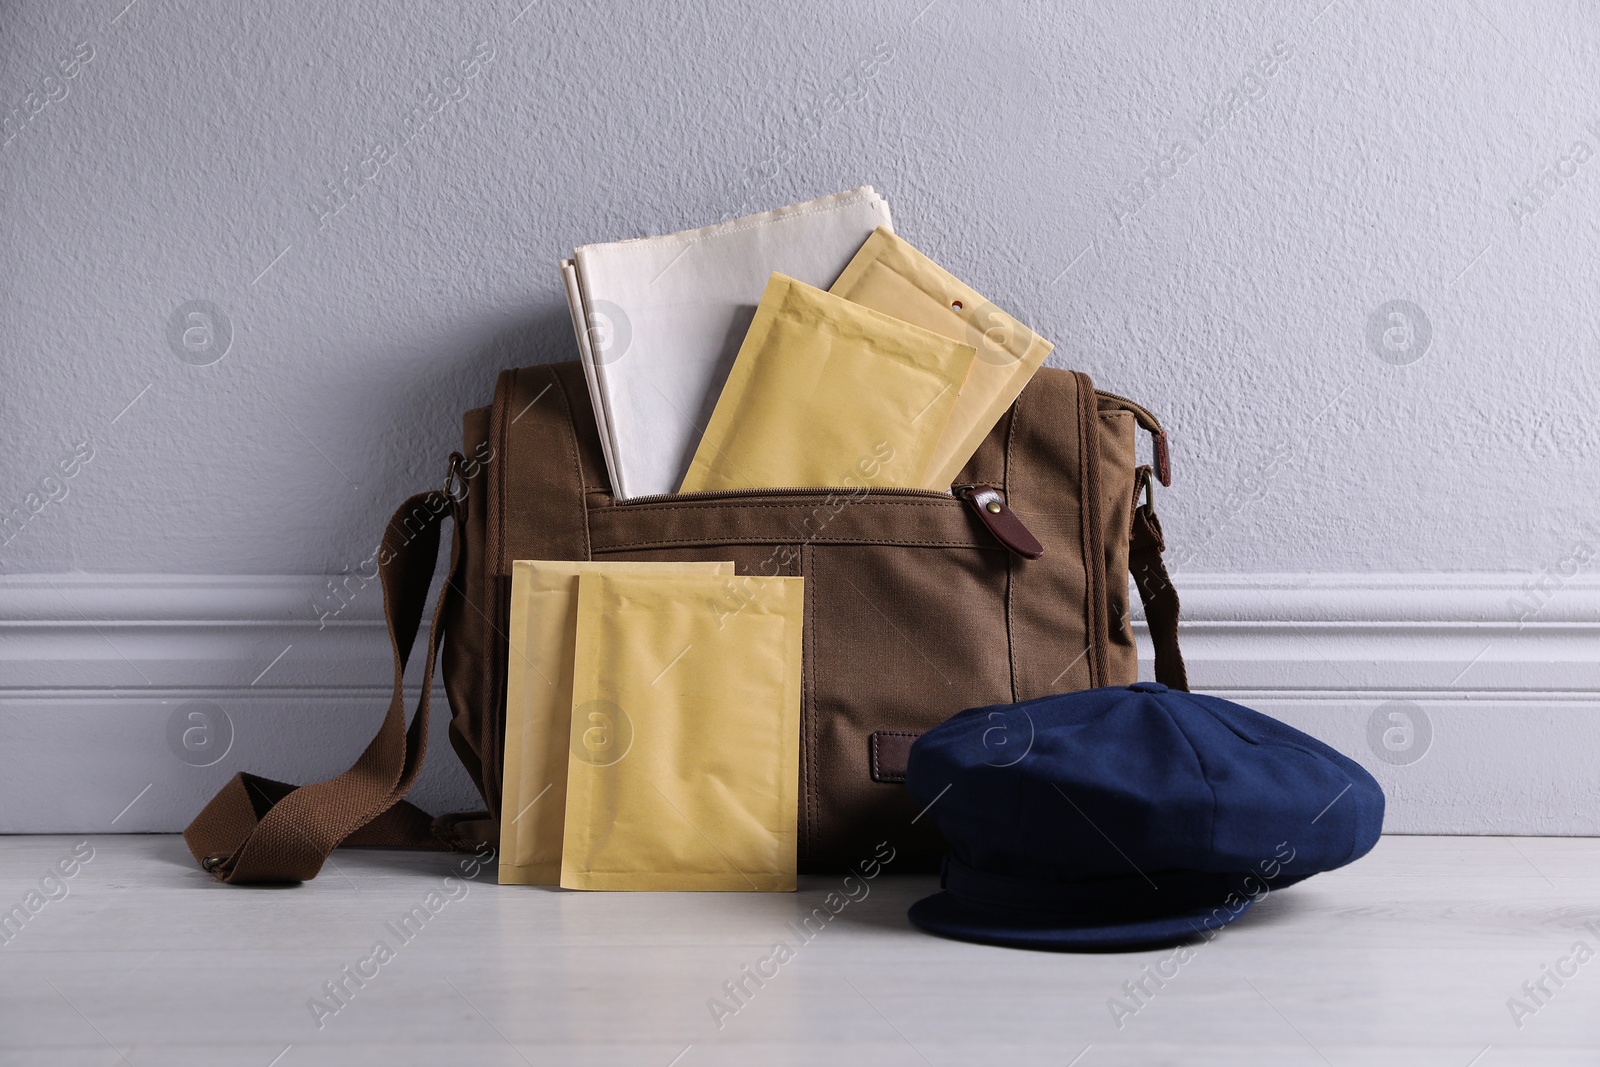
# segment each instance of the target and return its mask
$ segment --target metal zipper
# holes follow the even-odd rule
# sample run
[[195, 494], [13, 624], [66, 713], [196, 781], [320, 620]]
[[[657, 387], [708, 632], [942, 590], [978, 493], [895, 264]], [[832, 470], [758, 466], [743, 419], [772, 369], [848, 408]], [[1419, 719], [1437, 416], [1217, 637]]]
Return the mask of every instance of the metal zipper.
[[[704, 491], [681, 493], [656, 494], [616, 501], [616, 506], [625, 506], [669, 502], [720, 499], [738, 499], [748, 497], [811, 495], [817, 494], [855, 492], [850, 486], [815, 487], [799, 487], [758, 488]], [[864, 498], [879, 495], [911, 496], [952, 499], [952, 493], [944, 491], [897, 487], [869, 488], [863, 493]]]
[[1097, 388], [1095, 392], [1097, 397], [1115, 402], [1134, 413], [1143, 428], [1152, 433], [1163, 433], [1164, 431], [1158, 419], [1144, 406], [1124, 396]]
[[1171, 486], [1170, 451], [1167, 434], [1158, 419], [1145, 407], [1126, 397], [1100, 389], [1095, 389], [1096, 397], [1113, 402], [1134, 414], [1137, 422], [1152, 435], [1155, 474], [1163, 486]]

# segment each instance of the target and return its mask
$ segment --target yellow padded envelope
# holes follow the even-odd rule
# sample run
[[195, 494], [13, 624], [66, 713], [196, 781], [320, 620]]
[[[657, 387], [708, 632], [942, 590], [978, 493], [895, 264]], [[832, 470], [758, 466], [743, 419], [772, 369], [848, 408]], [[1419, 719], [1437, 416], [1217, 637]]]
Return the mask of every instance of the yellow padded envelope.
[[[500, 850], [498, 870], [500, 884], [558, 885], [560, 879], [572, 703], [574, 650], [577, 627], [579, 574], [588, 573], [668, 574], [687, 573], [721, 575], [731, 581], [735, 571], [733, 562], [611, 562], [518, 560], [513, 563], [509, 643]], [[603, 743], [603, 722], [586, 736], [589, 743]]]
[[920, 473], [922, 487], [945, 490], [1047, 357], [1053, 345], [1007, 314], [887, 228], [878, 228], [828, 291], [864, 306], [973, 346], [978, 355], [936, 445], [929, 466]]
[[[581, 575], [561, 885], [576, 890], [791, 891], [795, 889], [803, 579], [779, 577], [652, 576], [588, 573]], [[583, 735], [600, 727], [604, 734], [598, 747], [587, 744]]]
[[879, 461], [877, 479], [882, 486], [926, 488], [923, 479], [976, 355], [973, 347], [776, 273], [772, 274], [682, 486], [681, 492], [758, 488], [823, 487], [844, 485], [864, 462]]

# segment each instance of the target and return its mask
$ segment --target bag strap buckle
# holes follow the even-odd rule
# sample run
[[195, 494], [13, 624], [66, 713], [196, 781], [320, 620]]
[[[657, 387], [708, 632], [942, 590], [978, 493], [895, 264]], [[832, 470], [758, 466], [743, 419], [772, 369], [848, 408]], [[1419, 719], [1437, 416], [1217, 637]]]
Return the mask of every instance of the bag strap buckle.
[[462, 495], [465, 495], [467, 480], [460, 467], [465, 463], [465, 456], [457, 451], [451, 453], [448, 459], [447, 470], [441, 491], [451, 502], [457, 502], [461, 499], [454, 490], [458, 483], [462, 488]]

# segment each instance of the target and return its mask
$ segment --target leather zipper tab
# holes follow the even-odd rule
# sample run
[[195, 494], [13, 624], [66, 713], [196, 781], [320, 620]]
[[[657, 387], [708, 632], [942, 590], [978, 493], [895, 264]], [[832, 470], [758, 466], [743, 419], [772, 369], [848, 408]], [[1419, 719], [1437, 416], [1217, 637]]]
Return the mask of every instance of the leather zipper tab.
[[953, 492], [964, 501], [995, 538], [1011, 552], [1028, 559], [1039, 559], [1044, 553], [1043, 546], [1025, 525], [1007, 505], [1000, 490], [988, 483], [953, 486]]

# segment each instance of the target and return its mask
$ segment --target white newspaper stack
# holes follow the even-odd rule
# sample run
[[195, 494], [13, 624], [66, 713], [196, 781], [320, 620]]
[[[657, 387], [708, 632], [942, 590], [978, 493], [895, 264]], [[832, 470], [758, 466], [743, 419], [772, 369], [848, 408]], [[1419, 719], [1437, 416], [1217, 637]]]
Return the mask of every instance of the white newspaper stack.
[[892, 227], [888, 203], [869, 186], [712, 226], [670, 235], [582, 246], [562, 266], [569, 304], [615, 496], [624, 499], [677, 492], [770, 276], [776, 270], [818, 288], [828, 289], [876, 227]]

